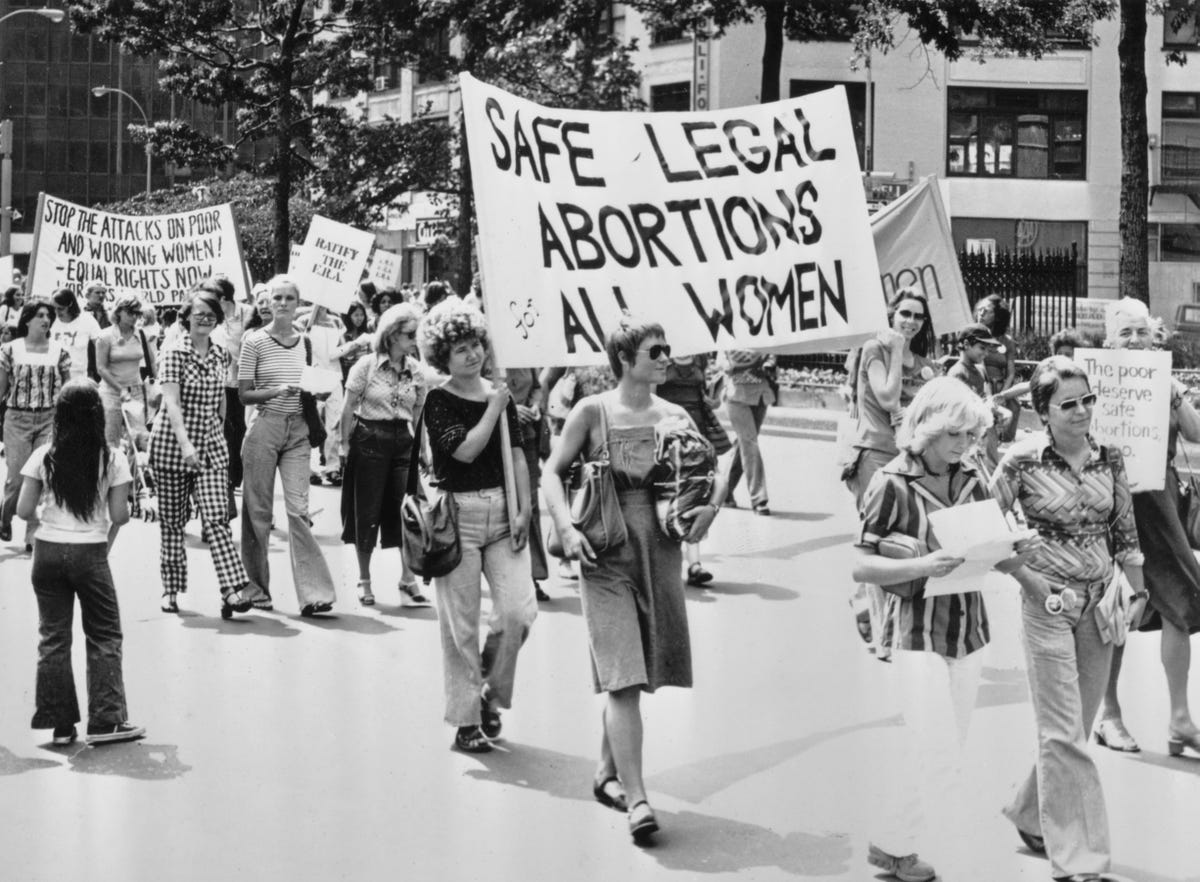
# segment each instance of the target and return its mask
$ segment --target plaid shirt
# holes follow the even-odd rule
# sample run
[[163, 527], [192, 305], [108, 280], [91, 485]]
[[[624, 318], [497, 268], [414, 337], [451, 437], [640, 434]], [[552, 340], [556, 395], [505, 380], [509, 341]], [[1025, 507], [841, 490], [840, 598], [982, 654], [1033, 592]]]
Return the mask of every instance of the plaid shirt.
[[[206, 355], [202, 357], [196, 351], [189, 336], [185, 335], [177, 343], [162, 352], [159, 363], [159, 381], [163, 384], [173, 383], [179, 385], [181, 409], [187, 437], [197, 451], [203, 470], [228, 468], [229, 462], [220, 408], [224, 400], [225, 379], [230, 357], [225, 349], [211, 341]], [[186, 471], [181, 450], [173, 429], [165, 415], [156, 421], [151, 437], [150, 454], [151, 463], [155, 468], [172, 471]]]

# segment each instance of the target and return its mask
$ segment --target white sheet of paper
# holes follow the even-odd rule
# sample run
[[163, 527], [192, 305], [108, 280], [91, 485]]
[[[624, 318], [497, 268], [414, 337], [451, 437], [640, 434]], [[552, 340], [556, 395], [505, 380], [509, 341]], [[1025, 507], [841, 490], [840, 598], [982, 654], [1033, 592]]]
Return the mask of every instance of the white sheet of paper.
[[945, 577], [929, 577], [924, 590], [925, 597], [982, 590], [985, 577], [995, 565], [1011, 556], [1015, 542], [1033, 536], [1034, 530], [1015, 531], [1011, 530], [996, 500], [982, 500], [928, 513], [933, 533], [942, 549], [964, 559], [964, 563]]
[[341, 379], [337, 372], [305, 365], [301, 374], [300, 385], [303, 390], [315, 394], [333, 393], [337, 388]]

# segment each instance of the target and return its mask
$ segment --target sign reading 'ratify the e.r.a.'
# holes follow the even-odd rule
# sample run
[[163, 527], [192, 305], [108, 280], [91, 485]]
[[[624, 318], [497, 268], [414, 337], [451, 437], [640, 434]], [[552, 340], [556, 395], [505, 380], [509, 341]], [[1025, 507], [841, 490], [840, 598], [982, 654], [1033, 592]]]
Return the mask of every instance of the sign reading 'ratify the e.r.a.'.
[[461, 79], [480, 234], [480, 250], [489, 323], [499, 366], [602, 363], [604, 337], [627, 312], [663, 325], [674, 350], [683, 354], [731, 348], [809, 347], [824, 350], [847, 346], [886, 326], [878, 270], [846, 100], [841, 88], [774, 104], [696, 113], [609, 113], [547, 109], [463, 75]]

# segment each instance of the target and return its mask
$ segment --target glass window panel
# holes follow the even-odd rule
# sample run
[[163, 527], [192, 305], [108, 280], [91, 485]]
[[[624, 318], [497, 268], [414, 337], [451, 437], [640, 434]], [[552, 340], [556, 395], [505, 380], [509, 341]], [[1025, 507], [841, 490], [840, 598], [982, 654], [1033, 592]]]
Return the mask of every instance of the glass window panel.
[[964, 174], [968, 172], [967, 164], [967, 145], [964, 143], [953, 143], [949, 146], [948, 153], [948, 172], [952, 174]]
[[1162, 179], [1165, 183], [1200, 180], [1200, 120], [1163, 120], [1163, 141], [1161, 151], [1161, 167]]
[[1200, 115], [1200, 95], [1193, 93], [1178, 93], [1164, 92], [1162, 96], [1162, 109], [1164, 117], [1171, 117]]
[[981, 89], [958, 88], [952, 87], [949, 90], [949, 106], [950, 110], [963, 109], [975, 109], [988, 106], [988, 91]]
[[952, 140], [958, 140], [964, 138], [970, 137], [976, 134], [978, 122], [978, 117], [973, 114], [960, 114], [956, 113], [949, 116], [949, 135]]
[[30, 118], [44, 118], [46, 114], [46, 85], [44, 79], [39, 81], [31, 81], [26, 84], [25, 95], [25, 110]]
[[984, 173], [1002, 176], [1010, 176], [1013, 172], [1012, 164], [1013, 152], [1013, 126], [1007, 117], [984, 116], [982, 120], [981, 133], [983, 148]]
[[25, 170], [29, 172], [40, 172], [46, 169], [45, 158], [45, 143], [40, 141], [31, 141], [26, 144], [25, 162], [24, 165]]
[[86, 85], [73, 84], [69, 86], [69, 111], [71, 117], [76, 118], [85, 119], [88, 115], [91, 98], [89, 91]]
[[1017, 118], [1018, 134], [1018, 175], [1024, 178], [1046, 178], [1049, 174], [1049, 160], [1050, 148], [1049, 139], [1050, 127], [1049, 116], [1026, 114]]
[[88, 165], [88, 161], [89, 145], [81, 139], [74, 139], [68, 142], [67, 149], [67, 167], [74, 172], [86, 172]]
[[110, 159], [111, 153], [107, 140], [101, 142], [93, 141], [87, 145], [87, 149], [89, 160], [86, 168], [93, 173], [99, 172], [106, 173], [110, 170]]
[[[27, 34], [28, 59], [35, 62], [44, 62], [50, 59], [50, 38], [44, 26], [36, 30], [30, 29]], [[29, 78], [33, 77], [32, 71]]]
[[70, 57], [73, 61], [85, 63], [89, 61], [89, 48], [90, 40], [88, 37], [76, 34], [71, 34], [69, 38], [70, 46]]
[[1177, 262], [1200, 262], [1200, 224], [1163, 224], [1160, 228], [1160, 259], [1164, 261]]
[[47, 85], [47, 115], [60, 119], [66, 117], [68, 110], [68, 86], [60, 82], [54, 82]]

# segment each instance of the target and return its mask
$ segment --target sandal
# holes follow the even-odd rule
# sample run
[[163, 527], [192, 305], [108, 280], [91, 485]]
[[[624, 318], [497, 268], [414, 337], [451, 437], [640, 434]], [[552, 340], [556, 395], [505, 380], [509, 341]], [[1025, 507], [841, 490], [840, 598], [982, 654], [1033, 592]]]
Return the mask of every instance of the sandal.
[[253, 606], [252, 601], [245, 600], [241, 593], [241, 589], [232, 589], [222, 594], [221, 618], [229, 620], [235, 612], [240, 613], [248, 612]]
[[1018, 828], [1017, 831], [1019, 837], [1028, 850], [1036, 854], [1043, 855], [1047, 853], [1044, 837], [1026, 832]]
[[452, 747], [462, 752], [471, 753], [484, 753], [489, 752], [493, 749], [492, 745], [478, 725], [458, 727]]
[[485, 698], [481, 697], [481, 721], [480, 728], [486, 738], [491, 739], [495, 739], [500, 735], [502, 728], [502, 724], [500, 712], [494, 709], [489, 701]]
[[176, 592], [170, 591], [164, 591], [162, 595], [161, 607], [161, 611], [165, 613], [179, 613], [179, 607], [176, 598]]
[[300, 613], [302, 617], [312, 617], [316, 615], [331, 612], [333, 607], [331, 602], [317, 602], [316, 603], [306, 604], [301, 608]]
[[617, 775], [612, 774], [602, 780], [598, 779], [593, 781], [593, 794], [596, 801], [605, 806], [626, 814], [628, 810], [627, 797]]
[[[869, 609], [865, 608], [855, 612], [855, 623], [858, 634], [864, 643], [870, 644], [872, 641], [872, 627], [870, 613]], [[851, 601], [851, 607], [853, 608], [855, 602]]]
[[273, 602], [271, 596], [258, 596], [251, 602], [254, 609], [266, 611], [273, 611]]
[[398, 589], [401, 595], [402, 606], [423, 607], [431, 607], [432, 603], [427, 598], [421, 591], [415, 582], [409, 583], [401, 581], [398, 585]]
[[630, 833], [636, 844], [644, 844], [650, 836], [659, 830], [655, 815], [647, 800], [642, 799], [630, 807], [628, 813], [628, 820]]
[[688, 569], [687, 578], [687, 585], [700, 586], [712, 581], [713, 577], [712, 573], [706, 570], [699, 562], [690, 565]]
[[1096, 727], [1094, 735], [1096, 742], [1100, 745], [1119, 752], [1140, 752], [1140, 746], [1127, 730], [1120, 719], [1104, 719]]
[[359, 580], [357, 584], [358, 597], [362, 606], [373, 606], [375, 603], [375, 598], [371, 589], [371, 582], [368, 578], [364, 580]]

